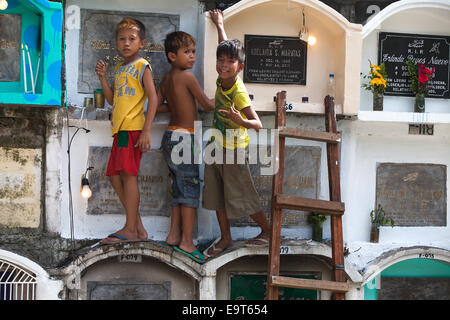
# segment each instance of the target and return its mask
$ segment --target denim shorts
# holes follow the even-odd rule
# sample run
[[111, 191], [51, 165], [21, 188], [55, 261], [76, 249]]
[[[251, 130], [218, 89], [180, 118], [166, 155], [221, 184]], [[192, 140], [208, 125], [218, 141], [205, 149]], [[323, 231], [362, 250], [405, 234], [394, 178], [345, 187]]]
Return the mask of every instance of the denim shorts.
[[[193, 149], [194, 139], [194, 135], [189, 133], [181, 133], [176, 141], [172, 141], [172, 136], [175, 131], [170, 130], [166, 130], [163, 136], [161, 146], [162, 153], [169, 169], [169, 173], [172, 181], [172, 198], [170, 204], [172, 206], [184, 205], [189, 207], [198, 208], [199, 204], [200, 193], [199, 164], [194, 164], [194, 154]], [[190, 159], [186, 159], [183, 157], [184, 153], [190, 147]], [[177, 149], [173, 150], [177, 145], [179, 145]], [[181, 159], [186, 160], [180, 163]]]

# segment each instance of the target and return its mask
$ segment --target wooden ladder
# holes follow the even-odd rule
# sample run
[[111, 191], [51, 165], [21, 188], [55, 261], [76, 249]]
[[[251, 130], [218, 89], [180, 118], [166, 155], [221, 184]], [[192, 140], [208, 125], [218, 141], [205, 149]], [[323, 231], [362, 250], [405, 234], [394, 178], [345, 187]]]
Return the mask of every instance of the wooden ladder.
[[[341, 137], [337, 132], [334, 105], [334, 98], [326, 96], [324, 101], [325, 105], [325, 120], [326, 132], [310, 131], [291, 128], [286, 128], [286, 112], [285, 108], [286, 100], [286, 91], [277, 92], [276, 103], [275, 129], [279, 129], [278, 146], [279, 158], [278, 171], [273, 175], [271, 209], [271, 233], [269, 245], [269, 252], [267, 288], [267, 300], [278, 300], [278, 287], [285, 287], [322, 290], [332, 291], [334, 300], [344, 300], [348, 287], [345, 277], [342, 226], [342, 217], [346, 206], [341, 202], [338, 147]], [[331, 215], [331, 228], [333, 275], [333, 281], [302, 279], [280, 276], [280, 252], [281, 220], [282, 209], [301, 210], [316, 213]], [[283, 195], [282, 190], [284, 174], [285, 137], [300, 139], [326, 142], [327, 148], [327, 155], [330, 201]]]

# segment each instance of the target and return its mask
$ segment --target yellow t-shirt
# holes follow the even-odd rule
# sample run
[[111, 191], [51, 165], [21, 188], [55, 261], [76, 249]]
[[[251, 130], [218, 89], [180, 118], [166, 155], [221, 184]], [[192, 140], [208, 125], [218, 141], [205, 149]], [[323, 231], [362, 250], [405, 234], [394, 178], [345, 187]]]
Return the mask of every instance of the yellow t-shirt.
[[229, 110], [233, 105], [236, 110], [240, 111], [241, 115], [244, 119], [247, 119], [242, 110], [247, 107], [251, 106], [251, 101], [245, 86], [239, 76], [233, 86], [228, 91], [223, 91], [220, 78], [216, 80], [217, 88], [215, 95], [215, 107], [213, 124], [213, 128], [215, 128], [222, 132], [222, 137], [214, 137], [214, 140], [222, 144], [222, 146], [228, 149], [246, 148], [249, 142], [249, 136], [245, 127], [240, 126], [217, 110]]
[[150, 64], [144, 58], [140, 58], [124, 66], [122, 62], [114, 66], [114, 76], [115, 80], [114, 85], [114, 97], [112, 121], [113, 125], [112, 130], [112, 135], [116, 134], [119, 131], [133, 131], [142, 130], [145, 122], [144, 108], [144, 104], [147, 98], [145, 92], [143, 83], [142, 83], [144, 72], [148, 65], [151, 71]]

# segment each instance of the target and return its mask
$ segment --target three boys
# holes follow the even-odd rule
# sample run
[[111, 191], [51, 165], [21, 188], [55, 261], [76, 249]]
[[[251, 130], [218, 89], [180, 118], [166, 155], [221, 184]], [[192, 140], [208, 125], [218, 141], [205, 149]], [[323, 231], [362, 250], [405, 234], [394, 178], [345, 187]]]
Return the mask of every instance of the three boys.
[[[213, 138], [217, 148], [223, 148], [224, 162], [220, 164], [205, 164], [205, 183], [203, 193], [203, 208], [215, 210], [221, 231], [221, 237], [202, 253], [208, 257], [214, 257], [232, 244], [229, 219], [249, 216], [263, 229], [257, 237], [247, 242], [248, 246], [263, 246], [268, 244], [269, 224], [259, 204], [259, 198], [250, 174], [247, 157], [249, 140], [247, 129], [261, 130], [262, 125], [251, 105], [250, 99], [243, 83], [237, 74], [243, 69], [245, 52], [239, 40], [228, 40], [223, 26], [223, 16], [221, 10], [212, 10], [210, 15], [218, 30], [219, 42], [216, 67], [218, 74], [215, 100], [208, 99], [200, 87], [194, 75], [187, 70], [193, 67], [195, 60], [195, 38], [181, 31], [170, 33], [165, 40], [166, 55], [172, 66], [170, 72], [164, 77], [156, 95], [148, 62], [139, 58], [138, 51], [146, 43], [141, 32], [145, 29], [141, 23], [133, 19], [126, 19], [118, 25], [116, 33], [117, 46], [126, 62], [115, 67], [115, 82], [113, 88], [109, 87], [105, 79], [106, 65], [100, 60], [96, 67], [107, 101], [114, 106], [112, 122], [114, 141], [107, 173], [114, 188], [127, 212], [127, 220], [124, 228], [108, 236], [102, 243], [111, 243], [127, 240], [147, 240], [147, 234], [139, 216], [139, 192], [136, 177], [142, 152], [150, 150], [150, 129], [156, 110], [170, 112], [171, 118], [168, 129], [164, 135], [161, 148], [171, 175], [173, 196], [171, 202], [172, 212], [171, 227], [165, 243], [199, 263], [204, 263], [204, 258], [193, 243], [192, 236], [196, 209], [199, 204], [199, 164], [194, 164], [192, 151], [190, 162], [178, 164], [173, 162], [172, 154], [178, 143], [187, 139], [193, 144], [193, 132], [194, 122], [197, 118], [197, 100], [205, 110], [214, 110], [214, 127], [221, 133]], [[234, 160], [232, 164], [227, 164], [225, 159], [226, 149], [233, 150]], [[143, 114], [143, 105], [146, 93], [149, 99], [147, 119]], [[239, 154], [245, 152], [245, 164], [235, 163]], [[132, 98], [123, 96], [131, 91], [135, 93]], [[174, 131], [181, 140], [174, 140]]]

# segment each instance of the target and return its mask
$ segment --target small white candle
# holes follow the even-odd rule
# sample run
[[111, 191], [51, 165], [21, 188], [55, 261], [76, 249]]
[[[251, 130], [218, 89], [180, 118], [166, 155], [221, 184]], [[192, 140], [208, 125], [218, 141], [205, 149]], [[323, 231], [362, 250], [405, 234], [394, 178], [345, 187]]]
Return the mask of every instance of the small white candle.
[[33, 71], [31, 62], [30, 55], [27, 45], [25, 45], [26, 51], [27, 51], [28, 59], [30, 67], [31, 78], [32, 88], [32, 93], [35, 94], [35, 89], [34, 82]]
[[28, 93], [27, 87], [26, 70], [25, 56], [25, 52], [23, 46], [23, 44], [21, 45], [22, 49], [23, 65], [24, 79], [23, 77], [24, 81], [24, 85], [25, 93]]

